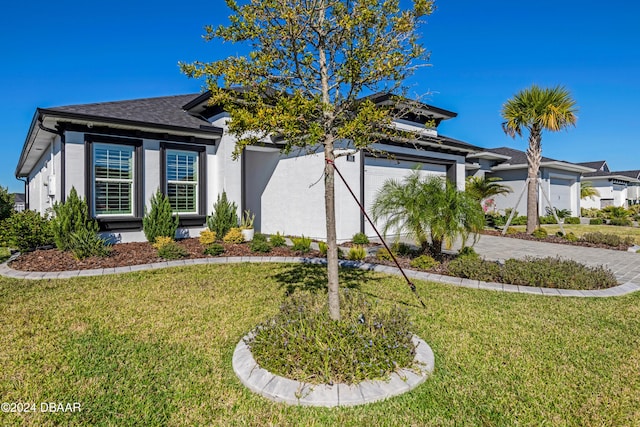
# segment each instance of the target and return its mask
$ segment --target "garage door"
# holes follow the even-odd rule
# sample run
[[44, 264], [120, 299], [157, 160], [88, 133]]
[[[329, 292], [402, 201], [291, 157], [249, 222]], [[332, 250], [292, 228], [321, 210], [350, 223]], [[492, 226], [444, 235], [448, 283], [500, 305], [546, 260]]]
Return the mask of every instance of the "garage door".
[[566, 209], [571, 211], [572, 205], [571, 191], [571, 187], [574, 182], [573, 180], [556, 178], [551, 178], [550, 183], [550, 199], [553, 207], [559, 210]]
[[[423, 176], [435, 175], [440, 176], [446, 176], [446, 165], [433, 164], [408, 161], [404, 161], [382, 158], [365, 158], [364, 184], [365, 188], [364, 194], [367, 213], [371, 213], [371, 207], [379, 190], [387, 180], [392, 179], [400, 181], [405, 177], [410, 174], [417, 165], [421, 167], [419, 173]], [[375, 236], [375, 232], [369, 224], [365, 222], [365, 233], [369, 236]], [[381, 232], [385, 221], [381, 221], [376, 225]]]

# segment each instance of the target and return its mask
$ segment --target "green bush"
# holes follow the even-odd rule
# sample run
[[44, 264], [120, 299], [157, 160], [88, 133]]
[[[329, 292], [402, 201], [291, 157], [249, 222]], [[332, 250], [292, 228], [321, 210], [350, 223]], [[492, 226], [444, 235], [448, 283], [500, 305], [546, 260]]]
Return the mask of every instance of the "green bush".
[[561, 236], [565, 239], [571, 242], [575, 242], [579, 240], [577, 236], [572, 232], [570, 232], [563, 236]]
[[266, 253], [271, 252], [272, 246], [267, 240], [267, 236], [261, 233], [256, 233], [253, 239], [250, 244], [250, 249], [251, 247], [252, 252], [257, 252]]
[[588, 208], [590, 209], [585, 208], [581, 208], [581, 215], [582, 217], [591, 218], [602, 218], [604, 214], [602, 211], [596, 208]]
[[230, 243], [239, 244], [244, 242], [244, 238], [241, 231], [239, 227], [233, 227], [224, 235], [223, 240], [226, 243]]
[[609, 222], [610, 225], [617, 226], [632, 226], [632, 221], [627, 218], [612, 218]]
[[216, 243], [214, 243], [205, 248], [204, 253], [204, 254], [208, 255], [215, 256], [219, 255], [225, 252], [224, 246], [220, 244]]
[[604, 208], [603, 207], [602, 211], [606, 218], [610, 219], [617, 218], [626, 218], [629, 216], [630, 212], [625, 209], [624, 207], [618, 206], [608, 206]]
[[311, 249], [311, 239], [310, 239], [303, 236], [299, 237], [292, 237], [292, 239], [291, 239], [293, 243], [292, 250], [295, 252], [308, 253]]
[[[326, 242], [320, 241], [318, 243], [320, 256], [322, 257], [326, 257], [328, 249], [328, 246]], [[339, 260], [344, 258], [344, 254], [341, 248], [339, 246], [338, 249], [338, 256]]]
[[272, 373], [295, 380], [317, 384], [358, 383], [366, 380], [383, 379], [398, 369], [412, 366], [415, 350], [412, 341], [411, 323], [407, 311], [396, 306], [385, 308], [355, 291], [346, 289], [340, 292], [341, 321], [330, 320], [326, 294], [306, 292], [296, 293], [282, 304], [277, 315], [261, 324], [255, 329], [255, 336], [247, 342], [258, 365]]
[[[174, 241], [171, 240], [163, 244], [158, 247], [158, 256], [163, 259], [177, 259], [184, 258], [190, 254], [181, 246]], [[160, 236], [161, 238], [167, 236]]]
[[556, 218], [551, 215], [546, 215], [548, 216], [539, 216], [540, 224], [544, 225], [547, 224], [557, 224]]
[[413, 255], [415, 251], [411, 248], [411, 246], [401, 242], [395, 242], [391, 247], [392, 252], [396, 255], [403, 256], [409, 256]]
[[157, 237], [165, 236], [174, 240], [179, 222], [178, 216], [173, 216], [172, 208], [168, 197], [161, 193], [159, 189], [152, 197], [150, 201], [151, 210], [147, 212], [146, 206], [143, 221], [143, 230], [148, 242], [154, 243]]
[[479, 256], [473, 247], [467, 246], [465, 246], [461, 248], [458, 254], [458, 256], [468, 256], [477, 257]]
[[495, 262], [485, 261], [477, 257], [463, 256], [455, 259], [448, 264], [447, 268], [449, 273], [453, 276], [489, 282], [494, 282], [500, 280], [500, 265]]
[[233, 228], [238, 227], [237, 205], [233, 202], [229, 202], [225, 191], [222, 194], [218, 196], [217, 200], [213, 207], [213, 214], [207, 218], [207, 224], [209, 229], [215, 232], [218, 238], [222, 238]]
[[623, 237], [613, 234], [597, 232], [592, 232], [590, 233], [586, 233], [581, 236], [579, 240], [582, 241], [595, 244], [602, 244], [614, 247], [617, 247], [623, 245], [630, 246], [634, 244], [634, 240], [631, 236]]
[[111, 251], [110, 247], [107, 245], [106, 240], [101, 238], [96, 232], [86, 228], [81, 228], [69, 234], [67, 247], [73, 254], [75, 258], [81, 260], [91, 256], [104, 257], [108, 255]]
[[430, 256], [426, 255], [422, 255], [415, 258], [410, 262], [411, 267], [420, 269], [425, 270], [429, 270], [439, 265], [440, 263]]
[[271, 235], [271, 236], [269, 240], [272, 246], [275, 247], [281, 247], [286, 245], [286, 240], [278, 231], [275, 235]]
[[516, 216], [518, 217], [514, 217], [510, 225], [526, 225], [527, 223], [527, 217], [525, 216]]
[[[65, 202], [61, 203], [57, 202], [54, 204], [53, 209], [55, 215], [51, 220], [51, 228], [55, 244], [58, 249], [64, 251], [72, 249], [70, 235], [76, 233], [87, 230], [94, 234], [99, 231], [99, 227], [96, 221], [91, 219], [86, 201], [78, 196], [76, 189], [73, 186]], [[83, 232], [78, 236], [83, 240], [88, 239], [89, 234]], [[88, 246], [92, 244], [85, 241]], [[81, 242], [76, 244], [84, 245]]]
[[3, 246], [17, 249], [22, 252], [33, 250], [38, 247], [53, 244], [54, 242], [49, 219], [32, 210], [27, 210], [16, 213], [5, 219], [0, 224], [0, 238]]
[[211, 244], [215, 243], [217, 237], [215, 232], [208, 229], [201, 231], [199, 237], [199, 241], [202, 245], [206, 247], [211, 245]]
[[365, 245], [369, 244], [369, 239], [366, 234], [362, 233], [357, 233], [353, 235], [352, 241], [353, 243], [359, 245]]
[[15, 212], [14, 207], [15, 198], [14, 195], [10, 194], [7, 187], [0, 186], [0, 221], [1, 221], [9, 217]]
[[347, 254], [347, 259], [350, 260], [360, 261], [365, 259], [367, 255], [367, 252], [365, 248], [359, 245], [353, 245], [349, 250]]
[[565, 224], [580, 224], [580, 218], [578, 217], [566, 217], [564, 221]]
[[595, 289], [612, 287], [617, 285], [617, 281], [611, 271], [602, 267], [589, 267], [572, 260], [548, 257], [540, 259], [527, 258], [523, 260], [508, 259], [502, 269], [502, 281], [516, 285], [568, 289]]
[[543, 239], [547, 237], [548, 235], [547, 231], [543, 228], [537, 228], [537, 229], [533, 231], [532, 236], [539, 239]]
[[601, 218], [590, 218], [589, 223], [591, 225], [602, 225], [603, 223], [603, 219]]
[[385, 248], [380, 248], [376, 253], [376, 258], [380, 260], [384, 260], [391, 261], [393, 260], [393, 258], [390, 251]]

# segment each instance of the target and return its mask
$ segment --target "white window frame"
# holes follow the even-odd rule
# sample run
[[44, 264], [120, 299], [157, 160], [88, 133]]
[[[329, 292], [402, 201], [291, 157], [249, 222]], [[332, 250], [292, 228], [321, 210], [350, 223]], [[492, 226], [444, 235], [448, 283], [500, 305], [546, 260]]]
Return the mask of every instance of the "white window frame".
[[[179, 215], [199, 214], [199, 192], [201, 183], [199, 182], [200, 178], [200, 157], [199, 153], [195, 151], [174, 149], [166, 149], [165, 155], [166, 175], [166, 194], [171, 199], [171, 195], [169, 191], [169, 184], [178, 185], [185, 185], [193, 187], [194, 201], [194, 209], [189, 211], [173, 210], [173, 212]], [[178, 154], [187, 155], [195, 158], [194, 167], [194, 174], [195, 181], [186, 180], [170, 179], [169, 174], [169, 156]]]
[[[128, 145], [96, 142], [92, 144], [92, 154], [93, 162], [92, 166], [93, 182], [93, 213], [96, 218], [121, 216], [134, 217], [136, 208], [135, 203], [136, 199], [135, 194], [136, 190], [134, 185], [135, 181], [136, 167], [136, 147]], [[96, 175], [96, 153], [98, 149], [104, 149], [105, 147], [109, 150], [128, 151], [131, 153], [130, 164], [130, 176], [128, 179], [118, 178], [98, 178]], [[97, 207], [98, 196], [97, 185], [99, 182], [112, 183], [128, 183], [130, 188], [129, 195], [129, 202], [130, 208], [129, 212], [115, 212], [99, 213]]]

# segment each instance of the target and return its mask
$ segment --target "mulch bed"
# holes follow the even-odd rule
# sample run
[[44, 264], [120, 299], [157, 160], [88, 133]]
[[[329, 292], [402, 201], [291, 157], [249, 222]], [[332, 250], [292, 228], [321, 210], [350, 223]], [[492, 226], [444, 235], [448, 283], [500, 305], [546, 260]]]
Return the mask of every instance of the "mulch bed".
[[[561, 237], [553, 235], [550, 235], [543, 239], [537, 238], [531, 235], [524, 233], [517, 233], [513, 234], [506, 234], [504, 237], [543, 242], [577, 246], [597, 248], [626, 251], [630, 247], [626, 245], [621, 245], [616, 247], [603, 244], [598, 244], [580, 241], [572, 242]], [[495, 230], [484, 230], [482, 234], [497, 236], [502, 236], [502, 232]]]
[[[38, 250], [22, 254], [16, 259], [10, 263], [10, 267], [17, 270], [30, 271], [49, 272], [109, 268], [128, 266], [167, 261], [157, 256], [157, 250], [147, 242], [138, 242], [136, 243], [122, 243], [113, 245], [110, 255], [106, 257], [90, 257], [83, 260], [76, 260], [70, 252], [62, 252], [56, 249]], [[252, 252], [248, 244], [222, 244], [226, 251], [217, 257], [256, 256], [268, 256], [285, 257], [302, 256], [315, 257], [320, 255], [317, 251], [311, 251], [304, 254], [292, 251], [289, 247], [275, 247], [268, 253], [258, 253]], [[183, 259], [214, 258], [204, 254], [204, 248], [197, 238], [189, 238], [176, 242], [187, 251], [189, 255]]]

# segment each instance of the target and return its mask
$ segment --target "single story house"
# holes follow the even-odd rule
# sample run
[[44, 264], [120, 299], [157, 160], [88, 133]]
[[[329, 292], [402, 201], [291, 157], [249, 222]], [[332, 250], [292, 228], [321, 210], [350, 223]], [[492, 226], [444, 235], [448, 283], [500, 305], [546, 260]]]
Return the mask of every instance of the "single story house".
[[614, 173], [618, 175], [626, 176], [635, 180], [628, 183], [627, 192], [627, 204], [630, 206], [640, 204], [640, 170], [629, 170], [625, 171], [618, 171]]
[[[206, 226], [206, 216], [210, 215], [218, 195], [225, 191], [229, 199], [237, 203], [239, 214], [247, 208], [256, 214], [254, 226], [258, 232], [280, 233], [325, 239], [323, 168], [325, 163], [322, 152], [282, 154], [279, 141], [274, 138], [259, 146], [247, 147], [239, 160], [231, 159], [236, 140], [228, 132], [229, 114], [209, 104], [210, 93], [204, 93], [36, 109], [14, 174], [25, 181], [27, 208], [43, 213], [56, 202], [63, 201], [73, 187], [86, 199], [92, 216], [96, 218], [104, 235], [115, 242], [144, 241], [142, 219], [151, 197], [158, 189], [168, 195], [175, 212], [180, 218], [179, 236], [197, 236]], [[465, 157], [480, 148], [439, 134], [437, 128], [442, 121], [456, 117], [456, 113], [421, 103], [420, 111], [397, 120], [395, 124], [398, 128], [416, 130], [419, 135], [412, 141], [378, 143], [373, 148], [387, 152], [388, 156], [376, 156], [344, 146], [350, 155], [340, 158], [335, 162], [361, 203], [369, 209], [377, 191], [387, 179], [403, 177], [418, 165], [422, 174], [445, 176], [463, 189], [465, 176]], [[357, 232], [374, 235], [345, 186], [336, 179], [337, 236], [340, 241], [348, 240]], [[378, 94], [369, 97], [380, 106], [391, 102], [389, 94]]]
[[638, 186], [639, 182], [637, 171], [617, 172], [611, 172], [606, 161], [602, 160], [598, 161], [578, 163], [596, 170], [593, 172], [583, 174], [583, 181], [590, 181], [595, 189], [598, 190], [599, 195], [583, 199], [581, 207], [601, 209], [610, 206], [627, 206], [630, 200], [638, 200]]
[[23, 193], [13, 193], [14, 199], [14, 210], [17, 212], [21, 212], [25, 210], [26, 208], [26, 203], [25, 194]]
[[[501, 178], [500, 184], [508, 186], [513, 190], [510, 194], [495, 196], [494, 201], [496, 210], [515, 209], [522, 215], [526, 215], [527, 207], [527, 199], [525, 187], [528, 171], [528, 164], [526, 155], [524, 151], [506, 147], [500, 147], [478, 151], [467, 156], [467, 176], [488, 176]], [[565, 161], [558, 160], [542, 156], [540, 167], [540, 176], [543, 188], [553, 207], [557, 209], [566, 209], [570, 211], [572, 216], [579, 216], [581, 204], [580, 197], [580, 183], [582, 174], [593, 172], [593, 168]], [[538, 196], [539, 215], [546, 215], [546, 209], [549, 204], [541, 191]], [[524, 190], [525, 194], [520, 197]]]

